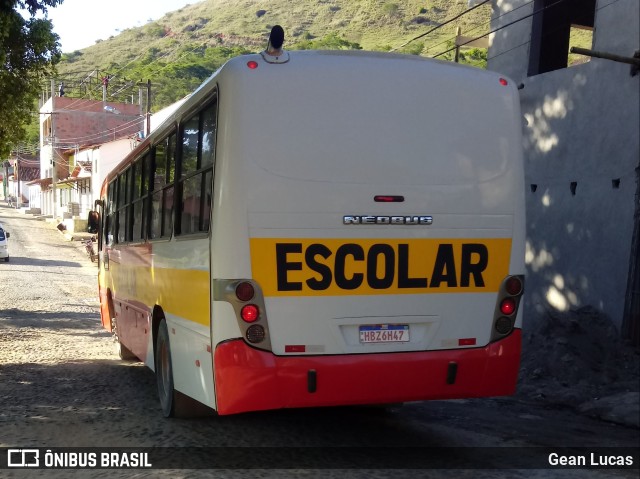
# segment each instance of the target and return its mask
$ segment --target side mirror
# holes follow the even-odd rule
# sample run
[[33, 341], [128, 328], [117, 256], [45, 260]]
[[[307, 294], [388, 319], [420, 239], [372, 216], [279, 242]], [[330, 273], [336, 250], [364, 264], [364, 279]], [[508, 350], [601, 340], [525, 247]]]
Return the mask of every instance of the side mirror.
[[5, 235], [6, 233], [6, 237], [7, 239], [10, 238], [10, 233], [6, 232]]

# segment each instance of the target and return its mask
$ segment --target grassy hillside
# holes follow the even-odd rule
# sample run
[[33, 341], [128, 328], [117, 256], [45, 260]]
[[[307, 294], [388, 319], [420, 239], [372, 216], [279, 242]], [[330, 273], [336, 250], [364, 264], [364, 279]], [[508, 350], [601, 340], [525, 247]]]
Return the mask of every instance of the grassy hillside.
[[[286, 32], [285, 48], [361, 48], [369, 50], [391, 50], [466, 10], [468, 0], [207, 0], [184, 7], [142, 27], [132, 28], [83, 50], [66, 53], [59, 67], [60, 78], [65, 80], [69, 96], [94, 95], [102, 75], [111, 74], [110, 92], [122, 88], [123, 98], [137, 97], [136, 82], [149, 79], [153, 84], [153, 110], [158, 109], [192, 91], [230, 56], [262, 50], [272, 25], [281, 24]], [[451, 47], [456, 27], [461, 27], [464, 35], [476, 36], [488, 31], [490, 8], [488, 4], [429, 35], [400, 49], [404, 53], [433, 56]], [[482, 61], [482, 54], [467, 52], [466, 62]]]

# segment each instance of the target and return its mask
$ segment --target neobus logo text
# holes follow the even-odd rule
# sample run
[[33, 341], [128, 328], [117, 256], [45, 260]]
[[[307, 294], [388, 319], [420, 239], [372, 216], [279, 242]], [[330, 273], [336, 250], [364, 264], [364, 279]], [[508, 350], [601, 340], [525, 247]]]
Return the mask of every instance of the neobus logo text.
[[432, 216], [343, 216], [343, 223], [346, 225], [374, 224], [383, 225], [430, 225], [434, 222]]
[[265, 296], [329, 296], [399, 294], [462, 293], [482, 293], [497, 292], [503, 279], [509, 272], [511, 246], [511, 238], [449, 238], [277, 238], [250, 238], [252, 276], [260, 285]]

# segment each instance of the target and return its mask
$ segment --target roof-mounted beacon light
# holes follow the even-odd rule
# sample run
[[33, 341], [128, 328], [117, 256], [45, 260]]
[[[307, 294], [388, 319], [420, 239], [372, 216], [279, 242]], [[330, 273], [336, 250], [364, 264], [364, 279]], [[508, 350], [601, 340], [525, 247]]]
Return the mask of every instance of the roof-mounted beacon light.
[[276, 64], [285, 63], [289, 61], [289, 53], [282, 48], [284, 41], [284, 29], [279, 25], [274, 25], [271, 30], [268, 42], [267, 47], [261, 54], [264, 60], [269, 63]]

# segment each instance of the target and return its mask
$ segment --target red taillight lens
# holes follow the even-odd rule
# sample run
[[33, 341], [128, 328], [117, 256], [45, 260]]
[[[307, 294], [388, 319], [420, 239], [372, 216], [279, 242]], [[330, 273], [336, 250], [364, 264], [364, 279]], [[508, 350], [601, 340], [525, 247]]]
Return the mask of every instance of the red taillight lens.
[[516, 309], [516, 303], [514, 299], [510, 298], [506, 298], [501, 302], [500, 307], [500, 311], [505, 315], [510, 315], [514, 313]]
[[505, 289], [508, 294], [514, 296], [521, 294], [523, 288], [522, 281], [517, 276], [512, 276], [506, 281], [505, 285]]
[[255, 292], [254, 288], [252, 284], [248, 282], [240, 282], [236, 287], [235, 292], [236, 296], [240, 301], [245, 302], [251, 300], [254, 296]]
[[259, 68], [258, 67], [258, 63], [255, 61], [248, 61], [247, 64], [248, 68], [253, 69]]
[[508, 85], [508, 81], [504, 78], [500, 78], [499, 81], [501, 85], [506, 86]]
[[241, 316], [244, 321], [250, 323], [255, 322], [259, 317], [259, 309], [256, 305], [250, 304], [245, 306], [241, 310]]

